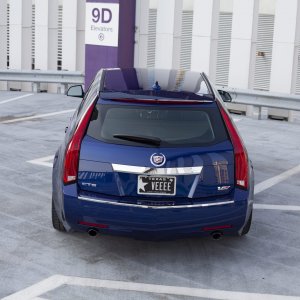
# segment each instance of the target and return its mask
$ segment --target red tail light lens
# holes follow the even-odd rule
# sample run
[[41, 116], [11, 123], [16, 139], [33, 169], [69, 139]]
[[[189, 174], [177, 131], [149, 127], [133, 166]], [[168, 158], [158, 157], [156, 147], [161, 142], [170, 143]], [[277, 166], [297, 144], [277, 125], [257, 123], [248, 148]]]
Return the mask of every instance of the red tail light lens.
[[99, 228], [104, 229], [108, 228], [110, 227], [106, 224], [92, 223], [83, 221], [79, 221], [78, 224], [86, 226]]
[[234, 227], [231, 225], [220, 225], [220, 226], [204, 227], [203, 230], [206, 231], [212, 231], [224, 229], [230, 229]]
[[249, 180], [248, 175], [248, 158], [247, 151], [240, 136], [239, 135], [235, 126], [227, 112], [222, 106], [222, 105], [218, 103], [221, 113], [229, 134], [234, 148], [235, 166], [235, 185], [239, 187], [244, 189], [248, 189]]
[[69, 143], [65, 154], [64, 169], [63, 180], [64, 184], [70, 184], [76, 182], [77, 178], [79, 162], [80, 149], [82, 140], [84, 136], [95, 105], [95, 103], [92, 103], [83, 116], [79, 122], [71, 139]]

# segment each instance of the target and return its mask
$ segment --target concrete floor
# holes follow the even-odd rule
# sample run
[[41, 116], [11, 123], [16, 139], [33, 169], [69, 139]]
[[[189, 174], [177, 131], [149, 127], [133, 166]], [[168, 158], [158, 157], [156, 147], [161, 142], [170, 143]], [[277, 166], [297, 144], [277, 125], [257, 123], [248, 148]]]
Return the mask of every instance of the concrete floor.
[[[275, 209], [262, 209], [257, 206], [254, 212], [252, 229], [245, 238], [225, 238], [219, 241], [208, 239], [189, 239], [161, 242], [140, 241], [124, 238], [107, 236], [92, 238], [83, 233], [65, 234], [57, 232], [52, 228], [50, 215], [51, 201], [51, 167], [36, 165], [27, 162], [53, 155], [64, 136], [64, 131], [72, 112], [67, 112], [25, 121], [3, 124], [3, 122], [17, 118], [56, 113], [76, 108], [80, 100], [59, 95], [43, 94], [29, 95], [16, 92], [0, 92], [0, 279], [0, 298], [15, 299], [162, 299], [197, 299], [191, 295], [198, 295], [198, 299], [300, 299], [300, 173], [296, 170], [293, 175], [285, 177], [277, 183], [257, 194], [255, 200], [256, 204], [277, 205]], [[234, 116], [237, 125], [244, 139], [255, 168], [256, 184], [262, 182], [300, 165], [300, 122], [292, 123], [270, 120], [259, 121], [240, 116]], [[101, 280], [124, 281], [129, 284], [123, 288], [121, 283], [113, 288], [101, 287]], [[79, 277], [78, 282], [73, 277], [59, 282], [59, 277], [50, 277], [56, 274]], [[132, 283], [142, 283], [130, 291]], [[169, 288], [164, 286], [185, 287], [180, 290]], [[82, 283], [81, 278], [97, 279], [98, 281], [87, 280]], [[38, 282], [47, 279], [43, 285]], [[197, 288], [192, 291], [185, 288]], [[158, 286], [149, 286], [145, 284], [153, 284]], [[27, 292], [23, 290], [31, 286]]]

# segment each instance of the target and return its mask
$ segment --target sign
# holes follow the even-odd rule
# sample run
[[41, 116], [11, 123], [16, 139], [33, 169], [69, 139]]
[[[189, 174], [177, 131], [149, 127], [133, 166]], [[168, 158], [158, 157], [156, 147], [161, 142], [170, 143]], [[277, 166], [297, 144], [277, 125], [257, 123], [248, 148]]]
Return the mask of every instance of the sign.
[[86, 21], [85, 40], [85, 44], [94, 45], [105, 46], [118, 47], [119, 27], [119, 4], [107, 3], [86, 3]]

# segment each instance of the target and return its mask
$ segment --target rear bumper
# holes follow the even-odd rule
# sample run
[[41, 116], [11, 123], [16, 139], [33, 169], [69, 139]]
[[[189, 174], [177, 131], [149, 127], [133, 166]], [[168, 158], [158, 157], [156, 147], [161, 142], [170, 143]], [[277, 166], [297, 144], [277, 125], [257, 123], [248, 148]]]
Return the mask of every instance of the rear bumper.
[[247, 212], [250, 205], [248, 199], [249, 193], [246, 191], [236, 190], [234, 197], [225, 201], [207, 202], [204, 201], [198, 205], [188, 205], [164, 207], [153, 207], [112, 202], [106, 199], [94, 198], [83, 196], [78, 196], [76, 190], [76, 185], [64, 187], [64, 211], [66, 228], [77, 231], [85, 231], [94, 226], [84, 225], [80, 225], [80, 221], [86, 224], [98, 224], [102, 227], [99, 231], [105, 233], [137, 237], [154, 238], [160, 238], [186, 236], [208, 236], [211, 232], [204, 227], [210, 227], [226, 225], [230, 225], [232, 227], [222, 230], [225, 235], [237, 234], [244, 225], [247, 216]]

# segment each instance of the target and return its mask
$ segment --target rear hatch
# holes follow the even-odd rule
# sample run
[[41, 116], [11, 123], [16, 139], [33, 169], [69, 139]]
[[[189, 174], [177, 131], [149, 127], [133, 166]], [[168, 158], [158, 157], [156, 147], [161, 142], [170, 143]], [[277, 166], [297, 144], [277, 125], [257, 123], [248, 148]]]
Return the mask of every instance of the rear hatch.
[[156, 105], [132, 103], [122, 103], [110, 101], [103, 101], [96, 105], [85, 137], [82, 142], [80, 154], [78, 182], [80, 193], [100, 197], [111, 197], [117, 201], [126, 201], [143, 204], [155, 203], [175, 205], [206, 199], [226, 198], [232, 192], [234, 185], [234, 159], [233, 148], [228, 136], [218, 109], [215, 102], [192, 105], [168, 105], [164, 104]]

